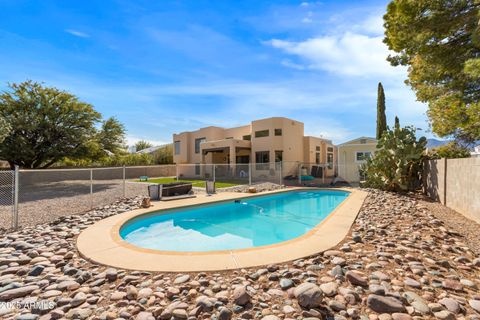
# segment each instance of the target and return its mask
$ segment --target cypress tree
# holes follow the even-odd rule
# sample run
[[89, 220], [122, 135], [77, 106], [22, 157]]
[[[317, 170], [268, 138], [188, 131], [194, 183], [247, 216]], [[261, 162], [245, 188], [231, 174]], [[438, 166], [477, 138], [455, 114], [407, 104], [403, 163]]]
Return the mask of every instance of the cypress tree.
[[382, 135], [387, 129], [386, 119], [385, 108], [385, 96], [383, 87], [380, 81], [378, 85], [377, 102], [377, 118], [376, 139], [378, 140], [380, 139]]
[[399, 129], [400, 128], [400, 124], [399, 119], [396, 115], [395, 120], [395, 126], [394, 124], [395, 128], [395, 129]]

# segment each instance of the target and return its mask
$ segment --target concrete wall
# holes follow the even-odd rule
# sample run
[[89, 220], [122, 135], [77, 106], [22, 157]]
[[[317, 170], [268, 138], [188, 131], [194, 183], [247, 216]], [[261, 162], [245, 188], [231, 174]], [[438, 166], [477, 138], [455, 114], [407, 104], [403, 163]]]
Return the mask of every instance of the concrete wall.
[[426, 194], [434, 200], [438, 201], [460, 213], [466, 216], [480, 221], [480, 157], [473, 158], [428, 160], [425, 164], [424, 181], [424, 190]]

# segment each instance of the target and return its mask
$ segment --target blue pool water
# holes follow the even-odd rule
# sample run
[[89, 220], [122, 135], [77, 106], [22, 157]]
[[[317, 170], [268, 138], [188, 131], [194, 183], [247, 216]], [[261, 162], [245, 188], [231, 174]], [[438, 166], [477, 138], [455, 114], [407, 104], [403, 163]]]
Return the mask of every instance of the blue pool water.
[[161, 212], [138, 217], [127, 222], [120, 230], [121, 237], [128, 242], [139, 247], [159, 250], [192, 252], [239, 249], [269, 245], [292, 239], [303, 235], [323, 220], [348, 196], [349, 192], [328, 190], [287, 191], [277, 194], [243, 199], [239, 201], [233, 201]]

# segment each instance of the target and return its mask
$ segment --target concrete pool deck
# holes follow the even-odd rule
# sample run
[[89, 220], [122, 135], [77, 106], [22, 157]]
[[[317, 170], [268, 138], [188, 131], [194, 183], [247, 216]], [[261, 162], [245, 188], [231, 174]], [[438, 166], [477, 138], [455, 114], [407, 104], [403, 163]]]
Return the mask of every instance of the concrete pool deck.
[[305, 234], [295, 239], [267, 246], [236, 250], [201, 252], [178, 252], [154, 250], [137, 247], [125, 241], [120, 237], [119, 230], [124, 223], [135, 217], [161, 210], [183, 208], [192, 206], [285, 192], [296, 190], [309, 190], [313, 188], [289, 188], [255, 194], [233, 193], [226, 192], [209, 196], [201, 195], [195, 198], [178, 200], [173, 202], [154, 202], [152, 207], [145, 209], [139, 209], [106, 218], [85, 229], [79, 236], [77, 240], [77, 247], [82, 256], [96, 263], [124, 269], [158, 272], [184, 272], [225, 270], [243, 268], [284, 262], [312, 255], [329, 249], [335, 246], [346, 236], [358, 213], [368, 193], [357, 189], [343, 188], [327, 189], [323, 190], [339, 190], [351, 192], [349, 196], [325, 219]]

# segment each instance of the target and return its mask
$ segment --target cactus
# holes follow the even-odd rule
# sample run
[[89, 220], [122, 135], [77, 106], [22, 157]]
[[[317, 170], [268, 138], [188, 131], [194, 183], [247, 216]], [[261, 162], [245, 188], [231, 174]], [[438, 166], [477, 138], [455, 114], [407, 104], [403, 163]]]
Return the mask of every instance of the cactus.
[[407, 127], [401, 128], [398, 124], [392, 129], [387, 129], [378, 142], [377, 147], [377, 151], [372, 159], [369, 159], [361, 169], [367, 177], [364, 186], [376, 188], [389, 191], [411, 191], [415, 190], [420, 186], [423, 167], [423, 159], [425, 155], [425, 149], [427, 141], [425, 137], [422, 137], [417, 141], [415, 127]]

